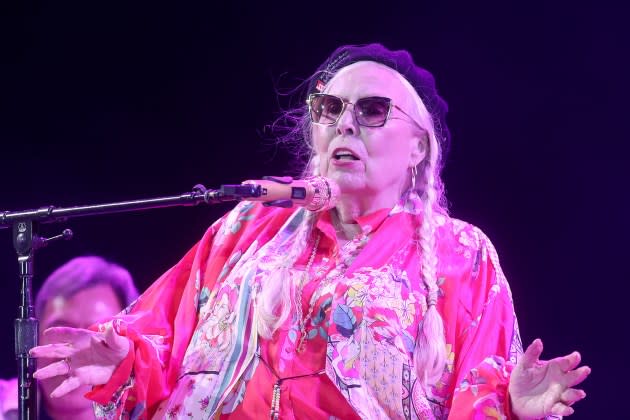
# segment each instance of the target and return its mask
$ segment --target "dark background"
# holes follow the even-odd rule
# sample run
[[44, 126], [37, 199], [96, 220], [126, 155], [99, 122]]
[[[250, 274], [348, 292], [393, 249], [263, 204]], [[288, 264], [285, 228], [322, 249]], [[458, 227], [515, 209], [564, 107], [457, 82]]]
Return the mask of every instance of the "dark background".
[[[454, 138], [444, 174], [452, 215], [480, 226], [493, 240], [511, 284], [524, 343], [542, 337], [547, 358], [579, 350], [594, 372], [584, 385], [589, 397], [577, 405], [575, 419], [629, 418], [622, 392], [627, 375], [626, 343], [629, 221], [627, 144], [629, 49], [626, 10], [605, 2], [523, 2], [519, 5], [411, 1], [365, 2], [217, 2], [213, 5], [83, 2], [3, 2], [1, 22], [0, 119], [0, 210], [22, 210], [52, 204], [60, 207], [184, 193], [200, 182], [210, 188], [272, 174], [285, 174], [291, 159], [286, 150], [270, 145], [265, 125], [274, 120], [279, 109], [276, 89], [297, 86], [341, 43], [377, 42], [411, 51], [418, 63], [435, 73], [441, 94], [450, 104], [449, 124]], [[143, 290], [200, 238], [205, 228], [232, 205], [164, 209], [138, 213], [74, 219], [63, 225], [44, 225], [44, 234], [54, 235], [67, 225], [75, 231], [75, 238], [37, 252], [35, 290], [55, 267], [77, 254], [99, 253], [128, 267]], [[13, 327], [18, 298], [17, 266], [9, 230], [0, 230], [0, 275], [3, 289], [0, 303], [1, 377], [14, 376]]]

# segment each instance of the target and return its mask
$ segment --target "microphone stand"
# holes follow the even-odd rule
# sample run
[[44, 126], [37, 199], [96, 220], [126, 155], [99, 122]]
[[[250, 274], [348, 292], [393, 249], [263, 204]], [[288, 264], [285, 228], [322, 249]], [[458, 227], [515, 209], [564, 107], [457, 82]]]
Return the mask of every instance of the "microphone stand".
[[67, 228], [62, 234], [49, 238], [43, 238], [38, 235], [39, 226], [44, 223], [56, 223], [63, 222], [72, 217], [76, 217], [135, 211], [176, 206], [193, 206], [201, 203], [210, 204], [238, 200], [249, 197], [259, 197], [262, 193], [259, 185], [226, 185], [217, 190], [207, 190], [203, 185], [199, 184], [190, 192], [179, 195], [101, 204], [69, 207], [65, 208], [50, 206], [29, 210], [10, 212], [11, 211], [0, 212], [0, 229], [12, 227], [13, 244], [17, 254], [19, 269], [19, 279], [21, 286], [18, 316], [14, 323], [15, 337], [15, 352], [18, 365], [18, 398], [19, 420], [34, 420], [38, 418], [37, 401], [37, 381], [32, 377], [36, 369], [36, 360], [29, 355], [30, 349], [38, 345], [38, 321], [35, 317], [32, 298], [32, 281], [34, 273], [34, 257], [35, 251], [58, 239], [71, 239], [73, 232]]

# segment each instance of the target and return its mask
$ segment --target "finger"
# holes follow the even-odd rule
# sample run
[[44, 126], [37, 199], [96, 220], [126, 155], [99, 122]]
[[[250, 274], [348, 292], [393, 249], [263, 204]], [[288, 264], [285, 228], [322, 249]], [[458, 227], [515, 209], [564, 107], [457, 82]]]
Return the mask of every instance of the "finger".
[[565, 378], [567, 388], [568, 387], [572, 387], [582, 382], [589, 375], [591, 371], [590, 367], [586, 366], [583, 366], [579, 368], [570, 372], [566, 373]]
[[93, 334], [91, 330], [77, 328], [67, 327], [52, 327], [45, 330], [43, 334], [49, 341], [56, 342], [74, 342], [80, 339]]
[[530, 368], [534, 366], [537, 362], [543, 350], [543, 345], [541, 339], [535, 339], [527, 348], [521, 357], [521, 360], [519, 360], [523, 368]]
[[581, 356], [579, 352], [576, 351], [568, 355], [557, 359], [556, 358], [559, 368], [564, 372], [568, 372], [576, 368], [579, 364], [581, 360]]
[[115, 348], [119, 346], [120, 341], [121, 337], [111, 325], [105, 330], [103, 340], [106, 345], [111, 348]]
[[573, 408], [572, 408], [565, 404], [561, 402], [558, 402], [553, 405], [551, 410], [551, 414], [561, 416], [567, 416], [573, 414], [574, 412]]
[[34, 372], [33, 377], [40, 380], [62, 375], [65, 375], [69, 373], [70, 369], [68, 362], [65, 359], [46, 366]]
[[74, 345], [78, 345], [85, 340], [95, 334], [95, 332], [81, 328], [61, 327], [52, 327], [43, 332], [47, 342], [60, 343], [70, 343]]
[[130, 342], [129, 338], [118, 334], [114, 328], [110, 327], [105, 333], [103, 339], [101, 340], [106, 347], [115, 351], [119, 354], [126, 356], [128, 352], [130, 346]]
[[39, 358], [64, 358], [72, 356], [76, 350], [68, 343], [55, 343], [41, 346], [33, 347], [29, 352], [32, 357]]
[[81, 382], [76, 376], [71, 376], [62, 382], [50, 395], [51, 397], [56, 398], [61, 397], [72, 391], [76, 389], [83, 384]]
[[60, 327], [51, 327], [44, 330], [43, 335], [47, 337], [47, 338], [51, 338], [67, 336], [71, 336], [77, 328], [58, 326]]
[[561, 398], [562, 402], [569, 406], [582, 399], [586, 396], [586, 393], [582, 390], [580, 390], [571, 388], [566, 390], [561, 394]]

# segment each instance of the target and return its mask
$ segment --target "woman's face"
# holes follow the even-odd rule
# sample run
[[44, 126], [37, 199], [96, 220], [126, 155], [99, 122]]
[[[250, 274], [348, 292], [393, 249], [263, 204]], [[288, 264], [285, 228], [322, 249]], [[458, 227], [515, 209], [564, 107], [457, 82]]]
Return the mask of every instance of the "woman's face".
[[[422, 138], [422, 133], [409, 118], [393, 106], [390, 116], [383, 127], [367, 127], [358, 125], [354, 113], [354, 106], [348, 104], [336, 124], [331, 126], [313, 125], [312, 130], [313, 143], [319, 164], [320, 175], [330, 178], [338, 183], [342, 197], [372, 202], [372, 209], [394, 206], [409, 182], [409, 170], [424, 158], [426, 150]], [[373, 96], [389, 97], [393, 103], [409, 113], [414, 105], [411, 95], [391, 68], [374, 62], [358, 62], [346, 67], [338, 72], [328, 84], [324, 93], [334, 95], [353, 103], [362, 98]]]

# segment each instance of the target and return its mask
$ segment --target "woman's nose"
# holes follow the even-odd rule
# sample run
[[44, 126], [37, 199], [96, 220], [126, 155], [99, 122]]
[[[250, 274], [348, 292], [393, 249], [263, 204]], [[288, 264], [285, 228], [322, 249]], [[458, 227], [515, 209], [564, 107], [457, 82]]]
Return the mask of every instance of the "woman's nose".
[[357, 134], [358, 130], [358, 126], [354, 114], [354, 109], [352, 104], [349, 104], [344, 110], [338, 119], [336, 127], [336, 131], [338, 135], [353, 135]]

